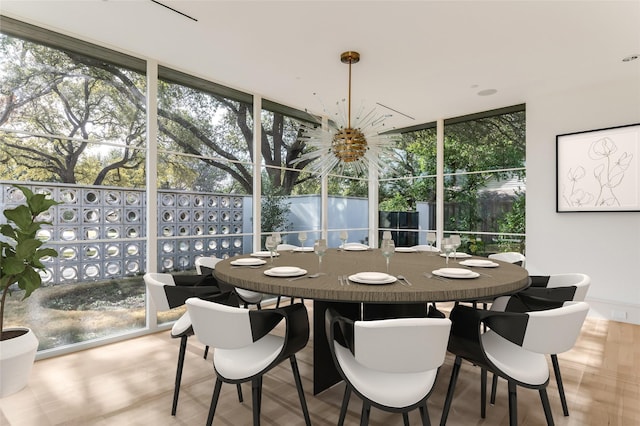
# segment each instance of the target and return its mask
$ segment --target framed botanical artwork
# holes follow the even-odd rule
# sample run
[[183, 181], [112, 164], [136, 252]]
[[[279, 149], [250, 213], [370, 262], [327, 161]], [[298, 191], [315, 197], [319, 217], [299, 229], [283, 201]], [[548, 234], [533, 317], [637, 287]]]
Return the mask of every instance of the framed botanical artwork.
[[640, 123], [622, 126], [558, 135], [556, 137], [556, 212], [611, 212], [640, 211]]

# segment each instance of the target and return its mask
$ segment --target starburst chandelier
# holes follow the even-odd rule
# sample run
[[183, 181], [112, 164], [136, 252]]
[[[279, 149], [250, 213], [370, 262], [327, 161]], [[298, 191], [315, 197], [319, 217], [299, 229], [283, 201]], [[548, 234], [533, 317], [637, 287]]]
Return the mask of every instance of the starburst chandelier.
[[384, 121], [388, 116], [377, 116], [374, 108], [365, 113], [362, 108], [356, 115], [352, 127], [351, 112], [351, 66], [360, 60], [359, 52], [349, 51], [341, 54], [341, 62], [349, 65], [348, 98], [346, 115], [337, 113], [335, 118], [328, 121], [328, 126], [321, 126], [319, 122], [315, 124], [303, 124], [303, 133], [301, 137], [311, 149], [292, 163], [307, 162], [311, 163], [307, 168], [310, 172], [325, 175], [336, 168], [338, 173], [342, 173], [348, 168], [352, 168], [355, 173], [362, 174], [370, 167], [379, 170], [390, 155], [388, 151], [394, 143], [394, 136], [381, 133], [385, 130]]

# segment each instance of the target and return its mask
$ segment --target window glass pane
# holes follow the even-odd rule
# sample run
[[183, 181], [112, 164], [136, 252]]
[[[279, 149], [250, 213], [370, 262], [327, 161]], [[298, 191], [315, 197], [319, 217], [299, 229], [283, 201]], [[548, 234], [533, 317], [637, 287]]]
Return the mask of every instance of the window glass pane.
[[282, 243], [297, 245], [301, 245], [298, 235], [299, 231], [306, 231], [308, 240], [305, 245], [311, 245], [312, 241], [319, 237], [320, 221], [320, 178], [303, 170], [308, 163], [295, 161], [305, 152], [306, 146], [300, 137], [302, 125], [300, 121], [281, 112], [270, 111], [265, 109], [262, 113], [262, 151], [261, 226], [262, 236], [261, 243], [264, 248], [264, 234], [277, 231], [281, 233]]
[[336, 247], [340, 245], [340, 231], [345, 229], [348, 233], [348, 242], [358, 242], [369, 245], [369, 220], [368, 211], [369, 207], [368, 192], [368, 179], [356, 176], [353, 172], [345, 171], [343, 175], [329, 175], [328, 180], [328, 247]]
[[380, 179], [379, 197], [380, 203], [379, 210], [379, 224], [381, 232], [385, 230], [391, 230], [396, 246], [411, 246], [421, 244], [427, 244], [426, 238], [428, 230], [435, 230], [436, 198], [436, 128], [431, 128], [403, 134], [394, 151], [394, 161], [390, 162], [384, 169]]
[[114, 335], [145, 326], [145, 290], [141, 275], [144, 270], [145, 246], [145, 210], [144, 175], [146, 126], [144, 104], [146, 85], [145, 75], [106, 61], [60, 50], [0, 34], [0, 91], [6, 95], [0, 144], [0, 210], [20, 202], [12, 185], [16, 181], [36, 192], [46, 193], [63, 203], [50, 209], [48, 219], [53, 223], [40, 234], [46, 245], [57, 250], [60, 256], [45, 260], [46, 271], [42, 273], [43, 286], [30, 298], [21, 303], [22, 290], [12, 292], [6, 325], [30, 326], [38, 336], [42, 350]]
[[523, 251], [524, 237], [524, 203], [525, 183], [524, 179], [525, 153], [525, 111], [521, 110], [445, 125], [445, 147], [444, 151], [445, 173], [445, 205], [444, 209], [445, 231], [462, 234], [463, 248], [467, 247], [480, 254], [509, 250]]

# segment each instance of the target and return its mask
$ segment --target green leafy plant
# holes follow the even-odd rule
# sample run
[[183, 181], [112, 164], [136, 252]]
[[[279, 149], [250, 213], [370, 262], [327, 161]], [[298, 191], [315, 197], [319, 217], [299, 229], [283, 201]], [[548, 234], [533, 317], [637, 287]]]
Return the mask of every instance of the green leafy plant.
[[0, 232], [4, 237], [0, 243], [0, 289], [2, 293], [0, 304], [0, 340], [4, 340], [6, 333], [2, 331], [4, 327], [4, 316], [6, 299], [14, 283], [25, 292], [23, 300], [30, 296], [32, 292], [40, 287], [42, 282], [39, 271], [46, 269], [41, 260], [46, 257], [56, 257], [58, 254], [56, 250], [51, 248], [41, 248], [43, 242], [36, 238], [37, 232], [44, 226], [52, 223], [38, 220], [38, 216], [46, 211], [51, 207], [60, 203], [49, 198], [44, 194], [35, 194], [26, 187], [15, 185], [24, 195], [26, 203], [11, 209], [5, 209], [3, 213], [8, 223], [0, 225]]

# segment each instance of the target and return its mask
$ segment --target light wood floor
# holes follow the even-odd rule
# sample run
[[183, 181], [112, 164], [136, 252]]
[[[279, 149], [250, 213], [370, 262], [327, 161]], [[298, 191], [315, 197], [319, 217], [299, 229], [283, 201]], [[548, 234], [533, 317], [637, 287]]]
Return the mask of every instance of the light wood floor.
[[[0, 399], [0, 426], [92, 425], [100, 426], [143, 425], [200, 425], [205, 423], [214, 381], [210, 355], [207, 361], [203, 360], [203, 346], [194, 338], [190, 338], [177, 415], [172, 418], [170, 409], [179, 341], [170, 337], [167, 331], [115, 344], [36, 362], [28, 387], [16, 394]], [[588, 318], [575, 348], [559, 356], [570, 412], [570, 417], [563, 417], [554, 378], [550, 380], [549, 393], [556, 425], [640, 425], [640, 326], [592, 318]], [[479, 417], [479, 369], [465, 363], [459, 377], [448, 425], [508, 425], [506, 383], [500, 382], [497, 405], [488, 407], [486, 420]], [[288, 362], [284, 363], [264, 377], [262, 425], [304, 425]], [[312, 341], [299, 355], [298, 359], [313, 425], [333, 425], [337, 423], [343, 388], [342, 383], [317, 396], [312, 395]], [[251, 425], [250, 385], [244, 385], [245, 402], [239, 404], [234, 386], [224, 385], [213, 425]], [[544, 418], [538, 392], [518, 387], [518, 416], [520, 425], [545, 425]], [[453, 359], [448, 355], [429, 402], [430, 417], [433, 425], [439, 424]], [[372, 409], [370, 425], [402, 425], [402, 416]], [[352, 395], [346, 425], [359, 425], [360, 401]], [[420, 424], [417, 411], [410, 416], [411, 424]]]

